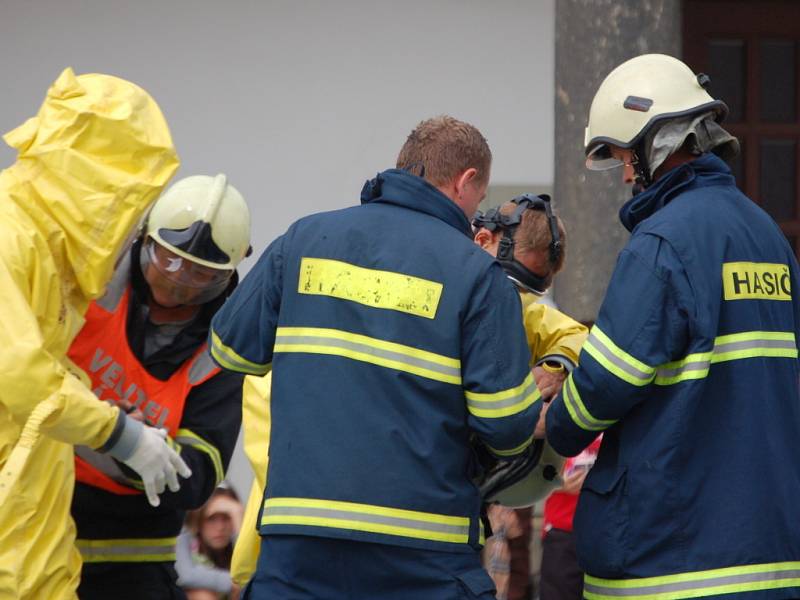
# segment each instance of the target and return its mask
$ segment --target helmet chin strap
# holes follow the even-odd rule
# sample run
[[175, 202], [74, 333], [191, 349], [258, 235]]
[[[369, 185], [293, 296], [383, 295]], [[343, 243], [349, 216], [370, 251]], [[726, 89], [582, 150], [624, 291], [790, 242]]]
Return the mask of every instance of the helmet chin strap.
[[633, 165], [635, 176], [635, 180], [632, 189], [632, 195], [635, 196], [647, 189], [653, 182], [648, 163], [647, 155], [641, 142], [633, 150], [633, 157], [634, 161]]

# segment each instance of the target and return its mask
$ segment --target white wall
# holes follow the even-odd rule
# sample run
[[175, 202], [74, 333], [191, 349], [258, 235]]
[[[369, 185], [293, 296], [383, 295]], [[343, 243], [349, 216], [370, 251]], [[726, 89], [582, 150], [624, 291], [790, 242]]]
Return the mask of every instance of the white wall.
[[[363, 180], [392, 165], [407, 134], [422, 119], [444, 112], [473, 123], [486, 135], [494, 154], [493, 184], [552, 186], [553, 171], [554, 0], [338, 0], [213, 1], [209, 0], [0, 0], [0, 78], [0, 128], [4, 133], [35, 113], [48, 85], [66, 65], [79, 72], [106, 72], [133, 80], [152, 93], [164, 111], [183, 162], [178, 175], [225, 172], [248, 200], [253, 214], [253, 244], [257, 254], [295, 219], [308, 213], [356, 203]], [[0, 151], [0, 166], [12, 163], [14, 156], [5, 146]]]

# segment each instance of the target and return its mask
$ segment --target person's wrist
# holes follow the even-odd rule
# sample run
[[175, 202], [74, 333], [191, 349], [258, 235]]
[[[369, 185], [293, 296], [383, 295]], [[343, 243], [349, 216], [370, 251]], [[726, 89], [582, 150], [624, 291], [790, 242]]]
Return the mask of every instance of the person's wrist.
[[127, 461], [133, 454], [142, 435], [144, 427], [143, 423], [129, 417], [122, 412], [124, 419], [122, 429], [118, 438], [114, 444], [107, 449], [108, 454], [121, 461]]
[[540, 365], [545, 371], [549, 373], [556, 374], [564, 373], [565, 367], [562, 363], [552, 360], [544, 360]]

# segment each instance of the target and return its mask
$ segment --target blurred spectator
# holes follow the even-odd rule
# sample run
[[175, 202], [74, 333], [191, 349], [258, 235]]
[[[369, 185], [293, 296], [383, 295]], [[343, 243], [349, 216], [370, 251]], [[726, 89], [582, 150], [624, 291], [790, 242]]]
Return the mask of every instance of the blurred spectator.
[[230, 569], [233, 547], [241, 525], [243, 508], [236, 493], [224, 484], [215, 490], [211, 497], [205, 505], [187, 516], [186, 527], [179, 537], [176, 550], [176, 570], [178, 574], [178, 583], [185, 590], [188, 600], [237, 600], [240, 590], [231, 580]]
[[544, 511], [542, 557], [540, 588], [540, 600], [580, 600], [583, 596], [583, 572], [579, 569], [573, 534], [573, 519], [580, 491], [587, 474], [596, 460], [602, 438], [601, 434], [594, 442], [578, 455], [567, 460], [564, 465], [562, 488], [552, 493], [546, 501]]

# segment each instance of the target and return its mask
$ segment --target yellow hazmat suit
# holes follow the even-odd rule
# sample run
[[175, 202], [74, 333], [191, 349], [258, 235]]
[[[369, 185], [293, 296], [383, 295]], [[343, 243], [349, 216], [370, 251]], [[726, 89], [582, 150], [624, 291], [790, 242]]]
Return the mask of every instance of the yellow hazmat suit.
[[244, 381], [243, 394], [243, 411], [242, 418], [244, 441], [244, 451], [254, 471], [254, 477], [240, 532], [235, 545], [231, 565], [231, 576], [236, 585], [245, 586], [255, 571], [260, 549], [260, 537], [257, 530], [257, 519], [261, 506], [266, 481], [268, 462], [268, 450], [271, 420], [270, 415], [270, 400], [271, 372], [263, 377], [247, 376]]
[[101, 295], [132, 231], [179, 165], [166, 122], [154, 100], [138, 86], [114, 77], [98, 74], [77, 76], [67, 68], [50, 88], [38, 115], [3, 137], [19, 153], [15, 164], [0, 173], [0, 598], [51, 600], [74, 598], [81, 567], [70, 510], [73, 486], [73, 443], [99, 447], [107, 441], [119, 416], [118, 409], [99, 401], [72, 370], [63, 356], [82, 325], [88, 302]]
[[561, 364], [570, 372], [577, 364], [580, 350], [588, 335], [588, 329], [584, 326], [558, 310], [539, 301], [539, 297], [531, 293], [520, 293], [523, 309], [523, 319], [526, 335], [534, 366], [547, 361], [553, 361]]
[[[269, 408], [271, 373], [262, 378], [247, 376], [245, 380], [243, 395], [244, 448], [255, 474], [240, 533], [235, 546], [231, 568], [232, 581], [243, 587], [254, 574], [260, 550], [260, 537], [257, 531], [257, 521], [267, 477], [270, 416]], [[568, 371], [576, 366], [580, 350], [588, 335], [588, 329], [584, 326], [553, 307], [538, 302], [539, 297], [530, 293], [522, 293], [523, 321], [532, 358], [532, 367], [546, 361], [560, 363]]]

